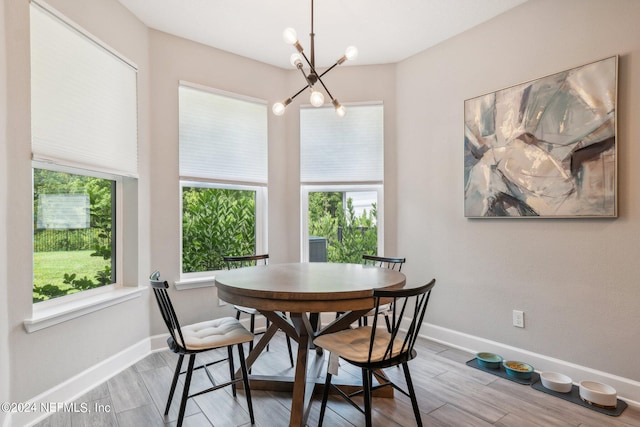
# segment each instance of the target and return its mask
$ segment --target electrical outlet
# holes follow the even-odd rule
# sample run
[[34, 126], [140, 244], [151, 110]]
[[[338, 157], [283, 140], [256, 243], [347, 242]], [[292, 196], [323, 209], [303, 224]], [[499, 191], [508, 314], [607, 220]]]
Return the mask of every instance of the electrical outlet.
[[521, 328], [524, 328], [524, 312], [519, 310], [513, 310], [513, 326]]

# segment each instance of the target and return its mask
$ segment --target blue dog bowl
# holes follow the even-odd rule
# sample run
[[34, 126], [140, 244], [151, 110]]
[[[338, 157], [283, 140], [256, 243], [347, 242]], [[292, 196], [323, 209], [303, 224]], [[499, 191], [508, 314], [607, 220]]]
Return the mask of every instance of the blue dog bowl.
[[523, 379], [530, 379], [534, 370], [532, 366], [526, 363], [517, 361], [503, 361], [503, 365], [506, 371], [507, 375], [514, 378]]
[[493, 369], [499, 369], [500, 365], [503, 360], [502, 357], [496, 354], [487, 352], [481, 352], [476, 354], [476, 358], [479, 366], [486, 368]]

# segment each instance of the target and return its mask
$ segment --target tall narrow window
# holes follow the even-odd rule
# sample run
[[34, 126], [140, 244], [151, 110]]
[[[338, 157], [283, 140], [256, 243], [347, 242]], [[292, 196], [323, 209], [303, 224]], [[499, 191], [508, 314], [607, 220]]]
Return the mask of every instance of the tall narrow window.
[[383, 104], [352, 105], [347, 116], [337, 117], [330, 108], [303, 108], [300, 113], [301, 169], [302, 234], [301, 257], [303, 261], [353, 262], [360, 263], [363, 254], [377, 254], [383, 243]]
[[124, 206], [116, 201], [122, 200], [122, 181], [137, 178], [137, 133], [136, 68], [85, 31], [69, 23], [58, 13], [32, 1], [30, 10], [31, 26], [31, 109], [33, 173], [33, 274], [33, 301], [39, 302], [108, 285], [123, 284], [121, 266], [123, 239], [120, 231]]
[[222, 257], [228, 255], [246, 255], [266, 251], [267, 149], [267, 106], [265, 102], [224, 94], [199, 87], [181, 84], [179, 88], [179, 127], [181, 196], [182, 204], [182, 273], [186, 276], [210, 275], [214, 271], [225, 268]]

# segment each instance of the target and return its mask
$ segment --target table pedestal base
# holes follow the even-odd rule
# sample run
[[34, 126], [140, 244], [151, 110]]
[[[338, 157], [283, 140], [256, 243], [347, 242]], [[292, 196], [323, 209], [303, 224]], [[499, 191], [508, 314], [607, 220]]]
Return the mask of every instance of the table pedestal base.
[[[279, 329], [283, 330], [290, 338], [298, 343], [298, 348], [295, 367], [295, 376], [279, 376], [257, 375], [249, 374], [251, 389], [287, 392], [293, 393], [292, 400], [290, 426], [304, 427], [309, 414], [313, 395], [322, 393], [324, 389], [325, 377], [325, 355], [323, 350], [314, 346], [313, 341], [314, 337], [325, 333], [338, 331], [347, 328], [369, 310], [345, 312], [341, 317], [318, 331], [316, 326], [318, 322], [318, 314], [314, 313], [310, 316], [306, 313], [290, 313], [290, 319], [283, 317], [281, 313], [265, 311], [261, 313], [272, 322], [270, 326], [247, 357], [247, 369], [250, 369], [256, 360]], [[362, 388], [361, 380], [353, 381], [346, 381], [334, 376], [331, 383], [347, 394], [356, 392]], [[395, 390], [391, 387], [384, 387], [373, 391], [373, 397], [393, 397]], [[381, 370], [374, 375], [374, 382], [377, 374], [384, 379], [384, 374]], [[242, 388], [241, 383], [236, 386]]]

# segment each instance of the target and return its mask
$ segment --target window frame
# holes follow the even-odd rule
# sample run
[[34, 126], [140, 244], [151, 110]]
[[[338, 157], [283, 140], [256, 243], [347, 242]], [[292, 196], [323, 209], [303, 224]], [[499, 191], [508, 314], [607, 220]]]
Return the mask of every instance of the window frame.
[[[87, 290], [43, 301], [33, 303], [34, 307], [45, 308], [54, 307], [69, 301], [75, 301], [82, 298], [82, 295], [92, 296], [124, 287], [124, 279], [123, 264], [124, 258], [123, 254], [124, 250], [123, 227], [124, 210], [123, 205], [123, 178], [118, 175], [100, 172], [60, 165], [36, 161], [32, 161], [32, 174], [34, 169], [42, 169], [57, 172], [103, 179], [115, 182], [115, 196], [112, 202], [112, 212], [114, 212], [112, 235], [114, 241], [115, 257], [112, 253], [112, 260], [115, 271], [115, 282], [110, 284]], [[34, 192], [33, 179], [32, 182], [32, 203], [35, 195]], [[32, 269], [33, 267], [33, 236], [32, 238]], [[36, 233], [32, 224], [32, 236]], [[34, 214], [32, 206], [32, 219]]]
[[[139, 297], [146, 288], [137, 284], [137, 263], [134, 271], [125, 271], [125, 219], [134, 213], [136, 207], [126, 207], [123, 201], [127, 198], [127, 179], [135, 179], [107, 173], [36, 161], [32, 161], [32, 175], [35, 168], [82, 175], [111, 180], [115, 181], [115, 198], [111, 203], [115, 203], [114, 235], [115, 243], [115, 254], [113, 260], [115, 267], [115, 283], [39, 302], [32, 303], [32, 312], [31, 317], [24, 320], [23, 324], [26, 331], [31, 333], [111, 306]], [[32, 236], [31, 240], [32, 252], [31, 268], [33, 269], [33, 219], [31, 228]], [[31, 190], [32, 209], [31, 214], [32, 220], [34, 215], [33, 206], [33, 180]], [[126, 285], [125, 280], [134, 280], [131, 285]], [[30, 283], [32, 296], [33, 290], [33, 279]]]

